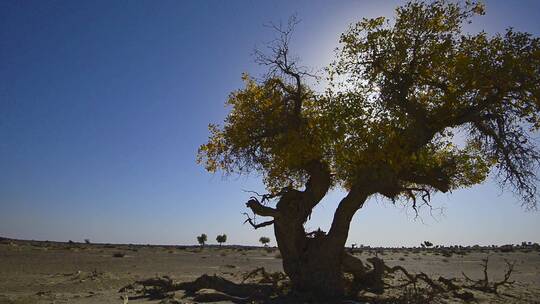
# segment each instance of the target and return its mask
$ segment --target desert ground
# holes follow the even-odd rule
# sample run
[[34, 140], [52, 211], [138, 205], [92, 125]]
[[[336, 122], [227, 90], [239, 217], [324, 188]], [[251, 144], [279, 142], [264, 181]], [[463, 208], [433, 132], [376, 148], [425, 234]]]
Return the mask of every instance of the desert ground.
[[[182, 291], [174, 295], [175, 301], [139, 299], [118, 291], [123, 287], [136, 281], [156, 277], [167, 276], [178, 282], [193, 280], [204, 274], [217, 275], [235, 282], [241, 282], [243, 277], [253, 269], [263, 267], [269, 272], [277, 272], [282, 270], [280, 255], [276, 248], [229, 246], [208, 246], [204, 248], [193, 246], [162, 246], [68, 243], [2, 239], [0, 243], [0, 303], [197, 303], [192, 299], [183, 297]], [[463, 272], [472, 279], [480, 279], [483, 275], [482, 259], [489, 255], [488, 279], [495, 281], [503, 279], [506, 267], [505, 259], [516, 263], [510, 279], [515, 283], [500, 287], [498, 295], [473, 291], [475, 300], [467, 301], [452, 297], [439, 300], [445, 303], [540, 303], [540, 252], [536, 249], [522, 249], [505, 252], [495, 249], [469, 249], [449, 254], [436, 249], [400, 249], [372, 249], [356, 250], [354, 254], [364, 260], [376, 255], [390, 266], [401, 265], [411, 272], [423, 272], [432, 277], [458, 278], [458, 282], [464, 282]]]

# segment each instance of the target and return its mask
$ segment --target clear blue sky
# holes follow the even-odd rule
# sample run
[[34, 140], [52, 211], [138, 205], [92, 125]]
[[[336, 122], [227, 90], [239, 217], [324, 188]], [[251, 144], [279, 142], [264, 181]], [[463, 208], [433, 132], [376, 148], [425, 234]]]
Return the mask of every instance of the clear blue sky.
[[[364, 17], [391, 16], [397, 1], [34, 1], [2, 0], [0, 4], [0, 236], [60, 241], [90, 239], [97, 242], [176, 244], [194, 244], [196, 235], [205, 232], [213, 242], [217, 233], [227, 233], [229, 243], [255, 244], [261, 235], [273, 237], [272, 229], [254, 231], [243, 224], [244, 203], [249, 196], [241, 189], [264, 190], [257, 176], [224, 178], [206, 172], [194, 162], [197, 149], [207, 138], [207, 123], [222, 121], [227, 112], [223, 105], [228, 93], [241, 86], [240, 74], [246, 71], [256, 75], [263, 71], [252, 62], [252, 49], [270, 40], [274, 34], [263, 24], [284, 20], [296, 11], [303, 22], [298, 26], [293, 46], [305, 65], [320, 68], [329, 62], [339, 34], [350, 23]], [[511, 194], [502, 193], [492, 181], [474, 188], [434, 197], [434, 205], [446, 208], [443, 215], [433, 218], [424, 213], [422, 223], [403, 210], [383, 201], [372, 201], [357, 213], [351, 228], [349, 243], [392, 246], [415, 245], [426, 239], [438, 244], [498, 244], [525, 241], [540, 242], [540, 213], [525, 212]], [[509, 26], [540, 35], [540, 1], [487, 1], [487, 16], [477, 18], [471, 29], [483, 28], [490, 32], [501, 31]], [[340, 193], [335, 191], [315, 211], [307, 227], [312, 229], [328, 227]]]

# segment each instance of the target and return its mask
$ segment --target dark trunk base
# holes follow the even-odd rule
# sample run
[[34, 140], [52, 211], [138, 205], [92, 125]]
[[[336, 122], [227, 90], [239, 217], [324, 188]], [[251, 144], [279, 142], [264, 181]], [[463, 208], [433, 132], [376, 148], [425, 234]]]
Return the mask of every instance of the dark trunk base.
[[293, 291], [304, 296], [322, 299], [341, 299], [344, 295], [345, 289], [344, 279], [342, 269], [342, 259], [341, 255], [332, 253], [335, 252], [327, 248], [322, 244], [313, 239], [309, 239], [307, 248], [301, 252], [299, 256], [290, 255], [282, 252], [283, 264], [284, 269], [291, 280]]

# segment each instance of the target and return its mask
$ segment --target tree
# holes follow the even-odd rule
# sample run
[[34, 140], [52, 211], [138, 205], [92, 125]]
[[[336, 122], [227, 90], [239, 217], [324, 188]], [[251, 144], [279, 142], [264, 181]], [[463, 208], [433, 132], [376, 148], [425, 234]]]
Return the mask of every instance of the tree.
[[[502, 187], [509, 189], [519, 197], [527, 208], [536, 208], [536, 171], [540, 156], [529, 135], [540, 128], [540, 39], [509, 28], [504, 34], [464, 33], [461, 26], [485, 11], [482, 4], [468, 2], [464, 4], [435, 1], [431, 3], [412, 2], [398, 8], [394, 21], [385, 18], [365, 19], [351, 26], [341, 37], [336, 59], [328, 69], [328, 89], [317, 93], [306, 84], [311, 74], [290, 56], [289, 43], [295, 19], [285, 28], [276, 26], [279, 36], [269, 47], [269, 53], [256, 52], [256, 61], [267, 67], [268, 72], [261, 80], [243, 74], [244, 87], [230, 94], [227, 103], [231, 110], [222, 126], [210, 124], [210, 139], [199, 148], [198, 159], [211, 173], [221, 169], [225, 174], [257, 172], [261, 175], [269, 193], [251, 197], [245, 205], [256, 215], [270, 219], [261, 223], [249, 214], [246, 222], [257, 228], [273, 225], [277, 243], [283, 258], [283, 268], [296, 291], [308, 291], [321, 296], [342, 296], [345, 285], [343, 271], [361, 275], [365, 270], [362, 263], [344, 250], [352, 217], [370, 198], [379, 197], [410, 206], [416, 213], [421, 206], [429, 207], [432, 194], [481, 184], [493, 170]], [[329, 231], [306, 231], [304, 227], [314, 208], [332, 187], [346, 191], [335, 212]], [[457, 131], [463, 144], [455, 144]]]
[[218, 242], [221, 247], [222, 243], [225, 243], [227, 239], [227, 235], [225, 234], [221, 235], [218, 235], [216, 238], [217, 243]]
[[423, 244], [426, 248], [431, 248], [433, 245], [434, 244], [429, 241], [424, 241]]
[[270, 238], [266, 237], [260, 237], [259, 242], [263, 244], [264, 247], [267, 247], [269, 242], [270, 242]]
[[203, 248], [207, 240], [207, 235], [203, 233], [199, 236], [197, 236], [197, 240], [199, 244], [200, 244]]

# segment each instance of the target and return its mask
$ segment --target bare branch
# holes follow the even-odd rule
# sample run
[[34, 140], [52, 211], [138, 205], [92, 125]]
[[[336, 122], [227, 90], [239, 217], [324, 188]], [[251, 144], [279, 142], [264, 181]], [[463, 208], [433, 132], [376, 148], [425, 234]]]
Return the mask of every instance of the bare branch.
[[274, 220], [272, 220], [264, 222], [257, 224], [255, 223], [255, 219], [249, 216], [250, 215], [246, 213], [242, 213], [248, 218], [244, 221], [244, 225], [246, 223], [248, 223], [255, 229], [261, 228], [267, 226], [274, 224]]
[[[279, 192], [275, 193], [271, 193], [261, 194], [255, 191], [249, 190], [243, 190], [244, 192], [249, 193], [255, 194], [257, 196], [261, 198], [260, 203], [264, 205], [271, 200], [280, 197], [291, 190], [289, 187], [284, 187], [286, 188], [282, 188]], [[259, 201], [258, 199], [252, 196], [250, 199], [254, 199], [255, 201]]]
[[492, 283], [489, 282], [488, 273], [488, 266], [489, 256], [485, 257], [487, 258], [482, 259], [482, 263], [484, 279], [474, 280], [469, 277], [463, 272], [462, 273], [466, 281], [470, 282], [473, 284], [465, 287], [485, 292], [488, 292], [498, 294], [498, 288], [501, 286], [514, 283], [513, 281], [509, 281], [511, 275], [514, 269], [515, 262], [510, 262], [505, 259], [505, 262], [507, 266], [507, 269], [505, 273], [504, 280]]
[[265, 81], [272, 80], [289, 96], [285, 96], [284, 102], [292, 101], [294, 106], [294, 116], [300, 117], [302, 103], [309, 91], [304, 88], [303, 77], [309, 77], [318, 78], [316, 74], [304, 67], [299, 65], [299, 58], [290, 54], [290, 43], [295, 26], [301, 22], [296, 15], [292, 15], [289, 19], [287, 25], [270, 23], [268, 26], [277, 33], [277, 38], [269, 42], [265, 51], [256, 48], [253, 53], [256, 63], [267, 67], [268, 71], [264, 77]]

